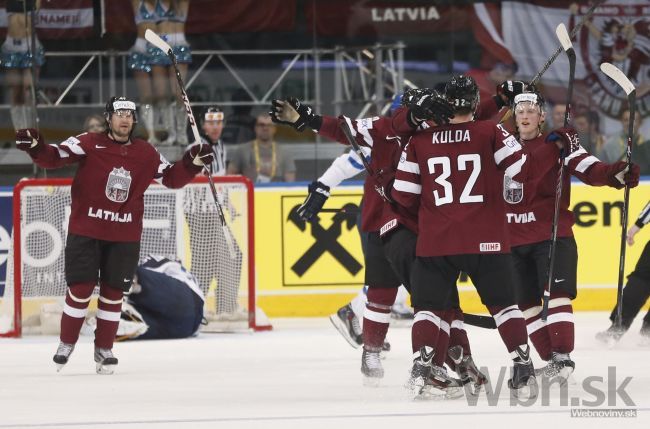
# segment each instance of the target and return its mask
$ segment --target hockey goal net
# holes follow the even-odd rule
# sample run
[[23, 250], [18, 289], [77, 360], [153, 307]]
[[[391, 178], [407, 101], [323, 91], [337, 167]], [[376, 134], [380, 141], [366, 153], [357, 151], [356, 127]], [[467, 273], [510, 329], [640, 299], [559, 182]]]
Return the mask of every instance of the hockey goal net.
[[[153, 183], [146, 192], [140, 258], [150, 255], [157, 255], [179, 260], [197, 279], [206, 297], [205, 315], [209, 323], [204, 329], [210, 331], [226, 331], [250, 328], [256, 330], [271, 329], [268, 321], [261, 311], [256, 312], [254, 249], [254, 223], [253, 188], [251, 182], [243, 176], [214, 178], [229, 229], [235, 242], [236, 252], [234, 259], [227, 247], [207, 178], [200, 176], [180, 190], [170, 189]], [[18, 336], [31, 332], [30, 327], [48, 304], [62, 303], [66, 292], [64, 269], [64, 254], [71, 200], [70, 191], [71, 179], [29, 179], [20, 181], [14, 189], [13, 204], [14, 226], [7, 273], [7, 282], [0, 306], [0, 336]]]

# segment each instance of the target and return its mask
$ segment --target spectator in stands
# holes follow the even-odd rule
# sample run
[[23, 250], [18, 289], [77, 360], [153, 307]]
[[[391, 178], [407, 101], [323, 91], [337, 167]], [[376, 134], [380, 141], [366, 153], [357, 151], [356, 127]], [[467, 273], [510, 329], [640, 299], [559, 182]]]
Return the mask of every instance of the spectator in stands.
[[132, 4], [137, 32], [137, 38], [130, 52], [127, 62], [127, 66], [133, 73], [138, 90], [140, 103], [139, 110], [139, 118], [142, 122], [147, 133], [147, 140], [154, 145], [159, 145], [160, 142], [156, 134], [154, 106], [155, 102], [153, 89], [152, 72], [152, 60], [151, 55], [157, 48], [148, 43], [144, 37], [146, 30], [149, 29], [156, 31], [156, 23], [157, 19], [156, 10], [156, 0], [132, 0]]
[[85, 119], [83, 128], [85, 132], [94, 133], [103, 133], [105, 130], [105, 121], [102, 115], [98, 114], [92, 114]]
[[598, 156], [604, 144], [604, 136], [599, 131], [600, 120], [597, 111], [586, 110], [578, 113], [573, 119], [573, 124], [579, 136], [582, 146], [590, 153]]
[[[187, 116], [178, 85], [175, 71], [168, 56], [159, 49], [154, 49], [152, 53], [152, 72], [155, 98], [157, 103], [156, 110], [161, 113], [163, 127], [167, 132], [167, 136], [161, 144], [168, 145], [178, 144], [185, 147], [188, 143], [187, 124]], [[156, 32], [167, 41], [172, 48], [177, 60], [179, 72], [184, 80], [187, 74], [188, 67], [192, 60], [190, 47], [185, 37], [185, 28], [189, 7], [189, 0], [157, 0], [155, 10], [157, 15]]]
[[547, 128], [549, 129], [562, 127], [564, 123], [564, 118], [566, 110], [566, 105], [563, 103], [557, 103], [552, 107], [551, 114], [551, 124], [547, 124]]
[[256, 138], [252, 141], [240, 145], [232, 156], [228, 165], [228, 174], [243, 174], [256, 183], [266, 183], [274, 181], [280, 181], [291, 182], [295, 181], [295, 165], [293, 159], [274, 140], [276, 129], [269, 115], [265, 113], [256, 117], [255, 132]]
[[[254, 129], [256, 118], [251, 115], [252, 106], [235, 105], [233, 108], [233, 113], [226, 118], [226, 123], [223, 129], [222, 140], [225, 144], [237, 144], [253, 140], [255, 137]], [[251, 100], [245, 90], [238, 89], [232, 93], [231, 101], [236, 102], [245, 102]]]
[[[600, 156], [601, 161], [612, 163], [624, 159], [626, 155], [627, 136], [630, 116], [630, 110], [624, 107], [619, 117], [622, 127], [620, 133], [613, 135], [607, 137]], [[643, 119], [637, 110], [634, 122], [632, 156], [633, 162], [639, 165], [641, 170], [641, 174], [646, 175], [650, 174], [650, 141], [646, 140], [645, 137], [640, 134], [639, 130], [643, 123]]]
[[33, 82], [37, 81], [39, 69], [44, 63], [44, 50], [36, 35], [32, 40], [32, 31], [34, 27], [32, 21], [32, 15], [37, 12], [40, 7], [41, 0], [8, 0], [6, 6], [8, 26], [6, 39], [2, 45], [0, 52], [0, 66], [5, 69], [6, 83], [10, 90], [10, 115], [15, 130], [30, 127], [36, 127], [36, 118], [34, 108], [31, 104], [31, 94]]

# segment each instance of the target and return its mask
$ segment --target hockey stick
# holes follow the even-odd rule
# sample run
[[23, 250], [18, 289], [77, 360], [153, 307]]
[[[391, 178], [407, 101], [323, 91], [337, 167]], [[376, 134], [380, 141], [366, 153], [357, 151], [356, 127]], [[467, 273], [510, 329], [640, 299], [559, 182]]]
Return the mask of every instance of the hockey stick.
[[[634, 131], [636, 88], [620, 69], [609, 63], [601, 63], [600, 70], [617, 83], [625, 92], [628, 98], [629, 110], [630, 117], [628, 123], [628, 134], [626, 150], [626, 161], [628, 171], [631, 165], [632, 141]], [[624, 190], [624, 203], [621, 222], [622, 226], [618, 282], [617, 287], [617, 311], [615, 321], [615, 326], [622, 328], [622, 313], [623, 283], [626, 248], [626, 233], [628, 221], [629, 197], [630, 187], [626, 184]]]
[[[557, 233], [559, 221], [559, 214], [563, 188], [563, 183], [565, 172], [565, 158], [568, 154], [561, 150], [560, 153], [560, 166], [557, 179], [554, 210], [551, 235], [551, 245], [549, 251], [548, 264], [548, 268], [543, 296], [543, 301], [541, 319], [544, 323], [547, 321], [551, 288], [554, 281], [555, 267], [555, 260], [557, 244]], [[571, 103], [575, 73], [576, 55], [568, 33], [564, 24], [562, 23], [556, 27], [556, 34], [569, 60], [569, 79], [567, 93], [566, 109], [564, 117], [564, 127], [568, 127], [571, 111]]]
[[356, 140], [352, 133], [350, 126], [346, 117], [346, 122], [340, 122], [340, 128], [346, 137], [347, 140], [351, 147], [361, 160], [364, 167], [368, 174], [372, 176], [374, 175], [373, 171], [368, 162]]
[[[176, 57], [170, 45], [157, 35], [154, 31], [147, 29], [145, 33], [145, 38], [147, 41], [163, 51], [171, 60], [174, 68], [182, 99], [185, 106], [188, 119], [190, 125], [196, 142], [202, 142], [192, 110], [178, 66]], [[231, 258], [235, 259], [237, 255], [232, 236], [228, 227], [221, 204], [219, 203], [217, 191], [210, 171], [207, 165], [203, 165], [203, 169], [208, 179], [209, 185], [220, 220], [226, 242]]]
[[[370, 176], [373, 176], [373, 171], [367, 161], [353, 135], [348, 122], [341, 122], [339, 124], [340, 128], [346, 137], [347, 141], [360, 158], [361, 159], [365, 169]], [[463, 313], [464, 322], [470, 325], [487, 329], [496, 329], [497, 327], [494, 319], [490, 316], [485, 316]], [[370, 177], [366, 179], [367, 181]]]
[[[533, 86], [537, 84], [541, 78], [543, 74], [547, 71], [564, 49], [562, 43], [560, 45], [529, 83], [529, 86]], [[569, 41], [575, 37], [578, 32], [591, 17], [598, 6], [602, 5], [607, 0], [596, 0], [591, 6], [581, 20], [572, 30], [569, 35]], [[511, 117], [512, 113], [511, 109], [509, 109], [500, 120], [501, 124]]]
[[358, 207], [353, 209], [351, 208], [342, 207], [340, 208], [323, 208], [318, 212], [327, 213], [347, 213], [356, 214], [360, 212], [360, 210]]
[[[30, 87], [31, 105], [33, 116], [33, 122], [26, 126], [31, 126], [38, 131], [40, 130], [37, 108], [36, 85], [37, 87], [36, 58], [36, 45], [35, 18], [35, 13], [34, 8], [36, 5], [29, 11], [27, 9], [27, 2], [23, 2], [23, 11], [26, 23], [29, 17], [30, 22], [26, 29], [28, 30], [30, 41], [27, 45], [28, 53], [31, 59], [30, 71], [31, 83]], [[39, 172], [39, 167], [35, 162], [33, 165], [33, 174], [34, 178], [38, 178]], [[47, 179], [47, 170], [43, 168], [43, 177]]]

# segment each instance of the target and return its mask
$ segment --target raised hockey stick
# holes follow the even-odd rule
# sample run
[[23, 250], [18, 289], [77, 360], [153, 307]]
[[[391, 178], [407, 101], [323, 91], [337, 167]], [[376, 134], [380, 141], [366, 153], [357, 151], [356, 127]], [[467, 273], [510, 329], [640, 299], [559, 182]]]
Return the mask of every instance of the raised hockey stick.
[[[636, 89], [634, 85], [622, 71], [611, 63], [601, 63], [600, 70], [617, 83], [626, 93], [628, 100], [630, 117], [628, 124], [628, 134], [626, 150], [626, 161], [628, 171], [631, 166], [632, 140], [634, 132]], [[620, 252], [619, 271], [617, 289], [617, 311], [615, 319], [615, 325], [620, 328], [622, 327], [622, 307], [624, 270], [626, 250], [626, 233], [628, 221], [629, 197], [630, 187], [626, 184], [624, 190], [624, 203], [621, 219], [622, 228]]]
[[[163, 51], [171, 60], [174, 68], [182, 99], [185, 106], [189, 124], [191, 128], [196, 142], [201, 142], [201, 137], [192, 110], [178, 66], [176, 57], [170, 45], [157, 35], [154, 31], [147, 29], [145, 33], [145, 39], [152, 44]], [[203, 168], [208, 179], [209, 185], [218, 214], [231, 259], [235, 259], [237, 255], [233, 240], [225, 218], [223, 208], [219, 202], [218, 195], [211, 173], [211, 172], [206, 164]]]
[[[365, 169], [370, 176], [373, 176], [373, 171], [366, 159], [360, 147], [356, 141], [347, 122], [340, 121], [339, 125], [347, 140], [350, 145], [360, 158], [361, 159]], [[487, 329], [496, 329], [497, 327], [494, 319], [490, 316], [486, 316], [463, 313], [464, 322], [470, 325]]]
[[[529, 83], [529, 86], [533, 86], [537, 84], [545, 72], [547, 71], [564, 49], [562, 43], [560, 45], [546, 62]], [[587, 11], [581, 20], [572, 30], [569, 35], [569, 41], [573, 39], [587, 21], [591, 19], [591, 17], [598, 6], [602, 5], [607, 0], [598, 0], [593, 2], [592, 6]], [[503, 123], [511, 117], [512, 113], [511, 109], [508, 109], [499, 122]]]
[[[559, 214], [563, 188], [563, 184], [565, 172], [565, 157], [569, 155], [560, 150], [560, 166], [556, 186], [555, 202], [551, 236], [551, 245], [549, 250], [548, 267], [545, 286], [542, 299], [543, 299], [541, 318], [542, 322], [546, 322], [548, 315], [548, 310], [551, 288], [554, 281], [555, 267], [555, 260], [557, 244], [557, 233], [559, 221]], [[568, 33], [564, 24], [562, 23], [556, 27], [556, 34], [569, 60], [569, 79], [567, 92], [566, 109], [564, 117], [564, 127], [568, 127], [571, 111], [571, 103], [575, 73], [576, 55]]]

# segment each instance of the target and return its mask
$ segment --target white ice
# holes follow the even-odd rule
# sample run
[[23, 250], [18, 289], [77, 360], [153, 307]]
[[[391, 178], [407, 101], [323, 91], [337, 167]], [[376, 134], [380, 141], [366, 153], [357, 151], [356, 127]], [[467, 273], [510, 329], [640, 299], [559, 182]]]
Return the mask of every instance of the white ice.
[[[58, 342], [56, 337], [33, 337], [0, 340], [0, 428], [154, 428], [371, 428], [468, 428], [472, 429], [520, 427], [549, 429], [595, 427], [650, 427], [650, 346], [639, 346], [638, 321], [615, 348], [604, 347], [594, 339], [595, 333], [606, 328], [609, 324], [606, 313], [577, 313], [576, 318], [575, 382], [567, 393], [582, 405], [560, 404], [560, 388], [551, 388], [546, 405], [540, 399], [531, 406], [511, 405], [507, 388], [503, 382], [497, 404], [490, 405], [484, 392], [475, 406], [470, 406], [465, 398], [443, 401], [413, 401], [406, 396], [403, 387], [411, 363], [410, 330], [404, 326], [393, 326], [387, 336], [393, 347], [383, 362], [386, 374], [380, 388], [363, 387], [359, 370], [361, 351], [350, 348], [326, 318], [310, 319], [275, 319], [272, 332], [229, 334], [204, 334], [188, 340], [118, 343], [113, 350], [120, 361], [114, 376], [95, 375], [91, 338], [82, 338], [66, 367], [58, 374], [51, 359]], [[468, 328], [475, 359], [479, 366], [487, 366], [495, 384], [501, 367], [511, 363], [495, 330]], [[637, 418], [571, 417], [572, 407], [600, 411], [612, 408], [637, 410]], [[621, 397], [607, 391], [608, 367], [615, 368], [617, 388], [626, 377], [633, 377], [624, 390], [635, 405], [625, 404]], [[581, 403], [598, 399], [582, 386], [587, 377], [603, 377], [605, 383], [591, 382], [592, 389], [603, 391], [614, 402], [588, 406]]]

